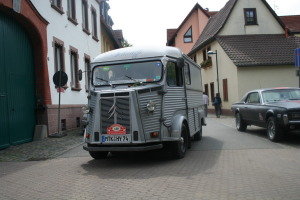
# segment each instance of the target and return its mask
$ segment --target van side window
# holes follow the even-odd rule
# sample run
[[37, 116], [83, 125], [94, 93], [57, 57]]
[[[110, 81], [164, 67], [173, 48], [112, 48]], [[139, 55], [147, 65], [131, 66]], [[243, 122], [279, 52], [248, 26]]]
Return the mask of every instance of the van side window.
[[183, 85], [182, 68], [178, 68], [174, 62], [168, 62], [167, 67], [167, 82], [168, 86], [174, 87], [178, 87], [183, 86]]
[[190, 68], [188, 63], [185, 63], [184, 68], [185, 82], [186, 85], [191, 85], [190, 69]]

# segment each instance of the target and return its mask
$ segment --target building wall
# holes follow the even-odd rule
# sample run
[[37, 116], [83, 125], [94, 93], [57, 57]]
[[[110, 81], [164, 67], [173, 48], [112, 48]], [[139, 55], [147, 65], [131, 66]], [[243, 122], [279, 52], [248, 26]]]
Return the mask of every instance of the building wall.
[[101, 30], [101, 53], [107, 52], [111, 50], [115, 49], [113, 43], [108, 35], [104, 29], [103, 27]]
[[[92, 6], [96, 10], [97, 20], [97, 37], [99, 40], [93, 39], [92, 34], [88, 34], [83, 31], [82, 6], [82, 2], [76, 0], [76, 17], [78, 24], [76, 25], [69, 20], [68, 19], [68, 8], [66, 0], [62, 0], [62, 7], [64, 12], [62, 14], [53, 8], [51, 6], [51, 1], [30, 0], [39, 12], [49, 23], [47, 27], [47, 44], [48, 52], [47, 57], [49, 76], [49, 80], [52, 104], [47, 104], [45, 107], [45, 112], [47, 116], [48, 123], [46, 124], [48, 127], [48, 134], [51, 134], [57, 131], [58, 105], [58, 93], [52, 80], [52, 78], [55, 72], [54, 57], [54, 37], [62, 41], [64, 48], [64, 61], [65, 71], [68, 76], [67, 88], [61, 96], [61, 102], [62, 106], [61, 113], [61, 120], [65, 120], [66, 125], [66, 129], [72, 129], [77, 128], [77, 123], [78, 117], [81, 121], [83, 114], [80, 108], [85, 104], [87, 104], [87, 94], [85, 85], [85, 57], [88, 56], [91, 62], [101, 51], [101, 44], [100, 37], [101, 39], [100, 20], [100, 8], [96, 0], [88, 0], [88, 15], [89, 31], [92, 32], [92, 21], [91, 10]], [[78, 50], [78, 69], [83, 71], [82, 78], [80, 82], [81, 91], [73, 90], [71, 88], [71, 79], [70, 50], [72, 46]]]
[[[182, 53], [188, 54], [198, 39], [208, 21], [208, 17], [201, 11], [199, 10], [195, 10], [187, 20], [182, 26], [178, 32], [176, 37], [175, 40], [175, 47], [181, 48], [180, 49], [184, 52]], [[193, 41], [190, 43], [184, 43], [183, 39], [184, 35], [188, 30], [192, 25], [192, 27]]]
[[[40, 13], [49, 23], [47, 28], [48, 46], [48, 55], [47, 57], [48, 61], [49, 79], [51, 91], [52, 104], [58, 104], [58, 94], [53, 83], [52, 78], [55, 72], [54, 60], [53, 36], [64, 42], [64, 46], [65, 50], [64, 54], [65, 60], [65, 71], [69, 78], [67, 85], [68, 87], [62, 95], [61, 104], [87, 104], [87, 94], [85, 90], [85, 77], [83, 73], [83, 78], [80, 82], [81, 87], [82, 91], [71, 91], [71, 79], [70, 56], [69, 52], [70, 50], [70, 46], [75, 47], [78, 51], [79, 56], [78, 65], [79, 69], [85, 72], [84, 58], [84, 54], [89, 55], [91, 60], [101, 53], [101, 47], [100, 42], [93, 39], [91, 34], [89, 35], [84, 32], [82, 26], [82, 6], [81, 1], [76, 1], [76, 16], [78, 25], [74, 25], [71, 21], [68, 20], [67, 11], [67, 1], [62, 1], [62, 5], [64, 13], [65, 14], [61, 14], [51, 7], [50, 1], [31, 0], [34, 5]], [[91, 9], [91, 5], [96, 9], [98, 22], [97, 25], [98, 37], [100, 40], [100, 11], [99, 4], [94, 0], [88, 2], [89, 24], [89, 29], [91, 33], [92, 28]]]
[[[238, 89], [237, 68], [227, 55], [219, 44], [215, 41], [215, 42], [211, 43], [211, 51], [215, 52], [217, 49], [218, 57], [218, 64], [220, 96], [223, 101], [222, 108], [229, 111], [231, 107], [232, 103], [236, 102], [238, 99], [238, 95], [237, 93]], [[202, 79], [203, 89], [205, 84], [208, 84], [209, 88], [209, 96], [210, 102], [211, 98], [210, 83], [214, 82], [214, 90], [216, 94], [218, 91], [217, 78], [216, 55], [211, 55], [212, 59], [212, 66], [202, 70]], [[227, 79], [228, 89], [228, 101], [224, 101], [223, 84], [223, 79]], [[197, 51], [197, 59], [199, 65], [203, 60], [202, 51]], [[208, 108], [213, 109], [212, 103], [211, 102]]]
[[[234, 35], [255, 34], [285, 34], [283, 29], [278, 22], [267, 8], [264, 3], [260, 0], [238, 0], [230, 16], [225, 25], [219, 34], [220, 35]], [[244, 12], [244, 8], [256, 8], [258, 25], [251, 25], [245, 26]]]
[[261, 88], [284, 87], [299, 87], [299, 79], [296, 75], [296, 71], [294, 66], [254, 66], [249, 67], [237, 67], [238, 79], [238, 98], [240, 99], [248, 92], [252, 90]]

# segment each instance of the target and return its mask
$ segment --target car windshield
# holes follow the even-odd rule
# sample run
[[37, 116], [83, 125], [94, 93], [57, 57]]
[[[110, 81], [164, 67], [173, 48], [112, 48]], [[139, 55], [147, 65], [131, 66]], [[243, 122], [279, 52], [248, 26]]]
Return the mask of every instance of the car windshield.
[[150, 61], [152, 62], [129, 63], [126, 64], [108, 65], [96, 67], [93, 72], [93, 83], [95, 86], [112, 85], [118, 84], [137, 83], [141, 83], [156, 82], [161, 80], [162, 74], [162, 63], [159, 61]]
[[298, 89], [278, 89], [274, 90], [271, 90], [262, 92], [262, 97], [263, 95], [264, 102], [275, 102], [279, 101], [296, 100], [300, 100], [300, 90]]

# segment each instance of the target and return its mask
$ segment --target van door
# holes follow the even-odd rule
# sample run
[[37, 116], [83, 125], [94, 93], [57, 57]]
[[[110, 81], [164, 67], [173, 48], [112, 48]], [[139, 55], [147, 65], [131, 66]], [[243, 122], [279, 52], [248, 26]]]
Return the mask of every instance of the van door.
[[189, 63], [185, 62], [184, 69], [184, 78], [185, 94], [187, 98], [186, 104], [187, 106], [187, 112], [189, 128], [190, 134], [193, 135], [196, 131], [197, 128], [195, 127], [199, 127], [199, 123], [198, 108], [201, 100], [200, 91], [193, 90], [191, 87], [191, 75]]
[[167, 63], [166, 83], [167, 81], [167, 92], [164, 99], [164, 111], [165, 125], [170, 126], [172, 118], [177, 114], [181, 114], [186, 115], [186, 97], [185, 90], [183, 82], [183, 68], [180, 68], [177, 66], [175, 61], [173, 62], [171, 61]]

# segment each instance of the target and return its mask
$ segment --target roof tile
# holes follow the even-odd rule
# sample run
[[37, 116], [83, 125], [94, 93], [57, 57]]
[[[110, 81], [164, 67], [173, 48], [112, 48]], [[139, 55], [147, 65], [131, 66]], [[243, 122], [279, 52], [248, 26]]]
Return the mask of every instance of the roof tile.
[[219, 43], [226, 53], [236, 66], [252, 66], [275, 65], [294, 65], [294, 49], [300, 48], [300, 37], [289, 37], [287, 38], [283, 35], [277, 35], [239, 35], [223, 36], [219, 36], [216, 38]]

